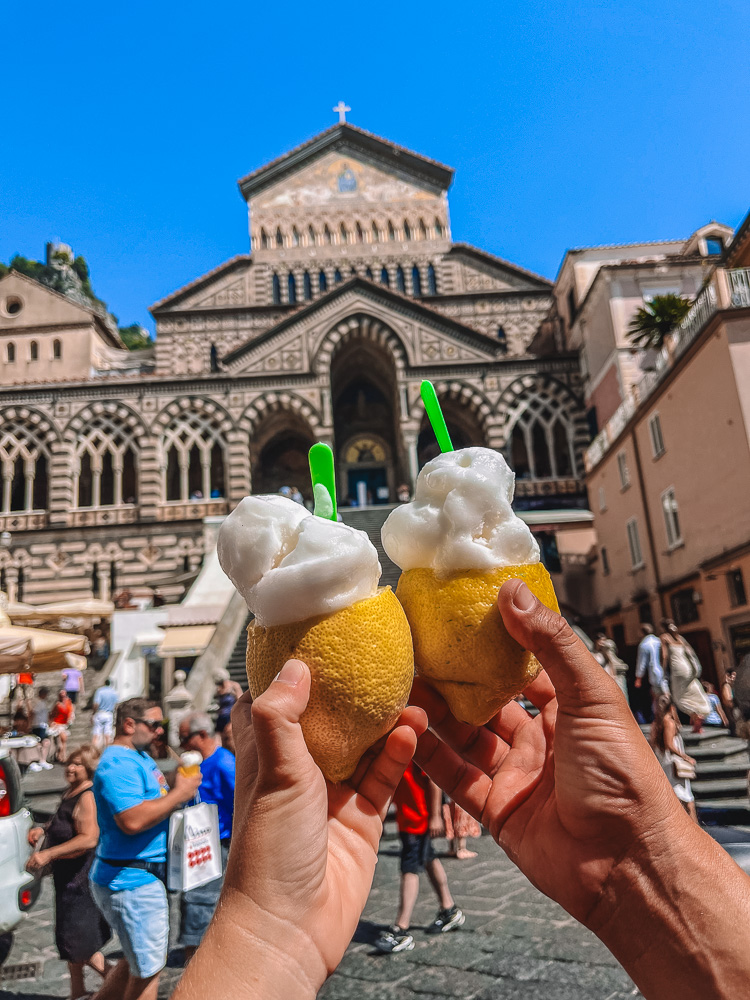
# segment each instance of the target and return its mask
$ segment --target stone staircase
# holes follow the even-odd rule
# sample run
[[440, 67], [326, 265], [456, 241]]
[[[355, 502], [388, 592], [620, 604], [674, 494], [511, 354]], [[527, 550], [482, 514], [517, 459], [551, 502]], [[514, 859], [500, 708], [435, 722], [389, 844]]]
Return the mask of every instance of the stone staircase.
[[395, 505], [383, 505], [361, 508], [343, 507], [339, 509], [344, 523], [360, 530], [364, 530], [377, 550], [380, 563], [383, 571], [380, 582], [381, 586], [390, 585], [394, 591], [401, 571], [388, 557], [383, 548], [381, 540], [381, 529], [383, 524]]
[[232, 680], [240, 684], [243, 690], [247, 689], [246, 657], [247, 635], [246, 629], [253, 616], [248, 614], [240, 629], [235, 646], [226, 664], [226, 668]]
[[[750, 768], [750, 758], [747, 741], [730, 736], [728, 729], [717, 727], [705, 727], [701, 734], [692, 733], [686, 725], [681, 731], [687, 754], [696, 759], [696, 778], [690, 781], [697, 808], [703, 819], [718, 819], [722, 821], [746, 823], [750, 822], [750, 800], [748, 796], [748, 772]], [[650, 726], [646, 725], [640, 727], [648, 740]]]

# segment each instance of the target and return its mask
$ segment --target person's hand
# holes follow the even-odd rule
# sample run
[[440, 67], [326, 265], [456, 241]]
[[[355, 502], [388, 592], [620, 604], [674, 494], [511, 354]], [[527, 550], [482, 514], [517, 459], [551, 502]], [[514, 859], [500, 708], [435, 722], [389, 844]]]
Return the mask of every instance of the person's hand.
[[642, 678], [640, 677], [636, 677], [634, 681], [634, 686], [637, 690], [638, 689], [642, 687]]
[[445, 823], [443, 817], [437, 813], [429, 816], [429, 834], [432, 839], [437, 839], [445, 836]]
[[[312, 997], [339, 962], [355, 930], [371, 886], [384, 818], [396, 787], [427, 723], [422, 709], [407, 708], [390, 734], [364, 755], [351, 779], [337, 785], [327, 782], [308, 751], [299, 721], [308, 703], [311, 681], [309, 668], [299, 660], [289, 660], [265, 692], [252, 703], [248, 692], [233, 707], [232, 723], [237, 749], [235, 809], [231, 850], [217, 917], [208, 934], [209, 944], [203, 964], [208, 963], [213, 933], [226, 949], [231, 928], [251, 928], [263, 955], [277, 955], [283, 940], [283, 959], [273, 984], [279, 995], [284, 995], [283, 977], [292, 972], [307, 982]], [[185, 997], [199, 996], [200, 964], [194, 977], [189, 977]], [[245, 980], [254, 963], [246, 956], [241, 972]]]
[[44, 827], [32, 827], [28, 833], [27, 839], [30, 846], [35, 847], [38, 842], [44, 835]]
[[614, 870], [640, 851], [648, 860], [671, 845], [664, 830], [679, 831], [688, 820], [615, 682], [598, 664], [564, 619], [541, 604], [521, 581], [507, 581], [499, 593], [498, 603], [507, 630], [523, 647], [532, 651], [546, 668], [524, 693], [541, 711], [534, 719], [516, 702], [509, 703], [485, 726], [477, 728], [457, 721], [437, 693], [418, 680], [412, 690], [412, 701], [426, 709], [432, 729], [420, 737], [415, 760], [444, 791], [482, 824], [537, 887], [594, 930], [612, 914], [606, 911], [608, 881]]
[[45, 867], [49, 861], [49, 851], [43, 850], [32, 854], [28, 860], [26, 866], [26, 870], [31, 873], [33, 873]]
[[201, 774], [190, 776], [184, 774], [177, 770], [175, 777], [173, 789], [176, 799], [183, 803], [190, 801], [194, 798], [202, 780]]

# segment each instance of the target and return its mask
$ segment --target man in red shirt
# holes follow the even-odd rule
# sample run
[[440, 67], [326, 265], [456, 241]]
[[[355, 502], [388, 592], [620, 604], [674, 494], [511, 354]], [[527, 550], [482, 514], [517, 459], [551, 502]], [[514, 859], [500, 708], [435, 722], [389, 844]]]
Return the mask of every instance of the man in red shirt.
[[439, 901], [440, 908], [435, 919], [427, 929], [427, 933], [445, 933], [459, 928], [465, 921], [465, 915], [455, 904], [449, 889], [445, 869], [432, 852], [432, 838], [445, 835], [441, 808], [442, 794], [440, 790], [412, 760], [407, 767], [393, 799], [397, 812], [397, 822], [402, 845], [401, 860], [400, 905], [396, 923], [381, 932], [374, 946], [383, 953], [391, 953], [412, 950], [415, 945], [413, 936], [409, 932], [410, 921], [419, 894], [419, 874], [425, 870]]
[[52, 711], [50, 719], [50, 735], [57, 740], [56, 759], [61, 763], [65, 763], [67, 759], [66, 746], [69, 726], [73, 720], [75, 714], [74, 705], [67, 692], [64, 688], [59, 691], [58, 699]]

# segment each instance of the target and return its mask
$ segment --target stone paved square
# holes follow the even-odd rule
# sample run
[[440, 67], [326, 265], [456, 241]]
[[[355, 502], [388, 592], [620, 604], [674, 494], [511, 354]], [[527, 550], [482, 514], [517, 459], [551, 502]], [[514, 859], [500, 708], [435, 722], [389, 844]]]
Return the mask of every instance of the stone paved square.
[[[443, 858], [453, 895], [466, 914], [466, 924], [458, 931], [435, 938], [424, 933], [438, 907], [426, 877], [422, 877], [413, 926], [416, 945], [414, 951], [384, 957], [372, 947], [380, 928], [394, 920], [398, 901], [398, 838], [391, 822], [382, 841], [372, 890], [362, 920], [339, 968], [319, 993], [320, 1000], [429, 1000], [448, 997], [458, 1000], [617, 1000], [638, 995], [633, 983], [605, 947], [554, 903], [542, 896], [486, 836], [469, 844], [479, 853], [473, 861]], [[67, 996], [67, 971], [54, 949], [51, 881], [47, 879], [41, 899], [17, 934], [8, 963], [42, 960], [43, 966], [39, 979], [5, 984], [4, 1000], [50, 1000]], [[160, 997], [169, 998], [181, 974], [179, 950], [174, 950], [162, 979]], [[105, 949], [110, 954], [117, 951], [116, 940]], [[438, 853], [446, 847], [445, 841], [436, 841]], [[90, 987], [97, 981], [91, 974]]]

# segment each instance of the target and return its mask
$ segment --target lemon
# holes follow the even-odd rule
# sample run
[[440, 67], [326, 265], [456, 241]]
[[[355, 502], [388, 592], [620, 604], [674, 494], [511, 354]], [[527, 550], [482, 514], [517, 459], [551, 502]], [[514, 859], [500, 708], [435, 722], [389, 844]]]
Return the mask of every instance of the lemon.
[[411, 634], [403, 609], [389, 586], [373, 596], [334, 613], [295, 623], [267, 627], [249, 625], [246, 663], [250, 693], [254, 699], [265, 690], [288, 658], [298, 658], [310, 667], [312, 684], [309, 704], [300, 720], [308, 749], [327, 779], [341, 782], [352, 775], [363, 753], [392, 728], [406, 704], [414, 676], [414, 660]]
[[544, 604], [556, 611], [559, 607], [548, 572], [540, 562], [491, 570], [468, 570], [439, 579], [431, 569], [416, 568], [402, 572], [396, 591], [412, 630], [417, 673], [429, 682], [445, 699], [456, 718], [473, 725], [484, 725], [507, 703], [519, 694], [540, 671], [541, 665], [508, 634], [497, 607], [498, 590], [507, 579], [521, 578]]

